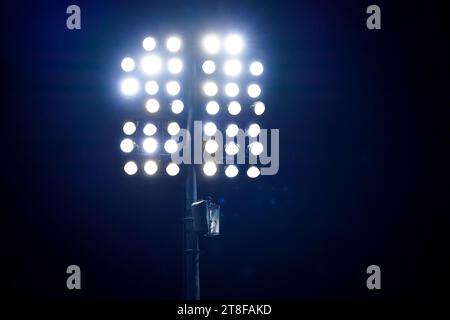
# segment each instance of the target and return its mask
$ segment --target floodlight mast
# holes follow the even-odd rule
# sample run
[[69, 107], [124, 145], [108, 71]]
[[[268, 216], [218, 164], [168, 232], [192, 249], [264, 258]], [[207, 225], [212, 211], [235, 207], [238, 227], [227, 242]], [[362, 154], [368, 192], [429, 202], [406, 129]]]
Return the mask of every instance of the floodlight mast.
[[[185, 197], [185, 208], [182, 221], [183, 235], [183, 292], [186, 299], [191, 300], [200, 300], [199, 244], [198, 211], [192, 209], [192, 205], [197, 202], [197, 187], [196, 164], [186, 164]], [[185, 67], [179, 58], [172, 58], [168, 61], [177, 62], [168, 65], [170, 74], [178, 74], [183, 69], [186, 94], [186, 129], [189, 133], [186, 137], [185, 145], [193, 150], [194, 120], [199, 114], [200, 102], [199, 98], [198, 67], [202, 69], [204, 74], [210, 75], [217, 69], [213, 61], [198, 57], [198, 49], [194, 42], [186, 42], [184, 46], [186, 62]], [[147, 81], [143, 89], [136, 77], [131, 76], [121, 80], [120, 89], [125, 96], [135, 96], [142, 88], [151, 98], [146, 101], [145, 107], [149, 113], [156, 114], [160, 108], [160, 103], [155, 96], [162, 89], [156, 81]], [[225, 48], [229, 55], [235, 56], [226, 62], [224, 72], [228, 77], [237, 77], [243, 70], [242, 63], [235, 58], [244, 47], [244, 41], [237, 35], [230, 35], [225, 40]], [[235, 81], [227, 81], [224, 92], [231, 101], [228, 105], [228, 113], [233, 116], [238, 115], [242, 109], [237, 97], [241, 89]], [[216, 82], [209, 80], [203, 84], [202, 88], [209, 101], [206, 106], [206, 111], [210, 116], [218, 113], [220, 109], [218, 102], [214, 100], [219, 90]], [[127, 136], [120, 144], [120, 149], [126, 154], [130, 154], [137, 146], [131, 136], [138, 130], [135, 122], [126, 122], [123, 128], [123, 133]], [[155, 152], [158, 146], [158, 142], [153, 135], [158, 131], [154, 124], [148, 123], [143, 127], [143, 132], [146, 137], [142, 146], [145, 152], [151, 154]], [[142, 59], [142, 72], [153, 75], [162, 70], [162, 61], [159, 56], [152, 54]], [[226, 135], [234, 139], [227, 143], [224, 150], [227, 156], [236, 156], [239, 151], [239, 144], [233, 142], [239, 131], [237, 124], [229, 124], [226, 130]], [[166, 93], [174, 100], [181, 90], [179, 82], [173, 80], [166, 83]], [[172, 53], [178, 52], [183, 47], [181, 38], [172, 36], [167, 44], [167, 49]], [[204, 176], [214, 176], [217, 171], [217, 164], [213, 161], [205, 161], [203, 168]], [[261, 87], [256, 83], [251, 83], [246, 90], [249, 97], [256, 100], [261, 95]], [[148, 175], [154, 175], [158, 170], [158, 163], [154, 160], [147, 160], [144, 166], [144, 172]], [[249, 152], [254, 156], [259, 156], [262, 152], [264, 147], [258, 140], [249, 144]], [[133, 58], [127, 57], [120, 63], [124, 72], [132, 72], [136, 66]], [[251, 65], [249, 71], [254, 77], [263, 74], [263, 64], [255, 60]], [[220, 39], [216, 36], [209, 36], [211, 44], [209, 54], [214, 54], [220, 51]], [[125, 174], [134, 175], [138, 172], [138, 167], [135, 161], [128, 161], [124, 166]], [[184, 108], [183, 100], [176, 99], [171, 102], [171, 109], [174, 114], [180, 114]], [[172, 154], [178, 150], [177, 141], [171, 139], [164, 143], [164, 148], [167, 153]], [[213, 122], [206, 122], [203, 131], [206, 136], [212, 137], [218, 129]], [[257, 116], [264, 114], [265, 106], [263, 101], [255, 101], [251, 107]], [[148, 37], [143, 41], [143, 46], [146, 51], [153, 51], [157, 45], [154, 38]], [[211, 139], [204, 147], [206, 152], [213, 154], [218, 150], [218, 145], [215, 139]], [[232, 178], [238, 175], [239, 169], [234, 165], [228, 165], [225, 169], [225, 176]], [[251, 124], [247, 131], [249, 137], [256, 138], [260, 133], [261, 128], [256, 124]], [[180, 130], [178, 122], [173, 122], [168, 125], [167, 130], [170, 136], [176, 136]], [[166, 167], [166, 171], [169, 176], [177, 175], [180, 169], [176, 163], [171, 163]], [[254, 165], [247, 169], [247, 177], [252, 178], [258, 177], [262, 172]], [[215, 209], [215, 220], [210, 215], [206, 218], [217, 223], [216, 232], [209, 230], [207, 235], [218, 235], [219, 211]]]
[[[189, 300], [200, 300], [200, 294], [199, 253], [199, 239], [198, 234], [194, 229], [193, 224], [192, 203], [197, 202], [197, 185], [195, 164], [187, 166], [185, 190], [186, 194], [186, 198], [183, 225], [183, 243], [184, 255], [183, 253], [184, 290], [185, 298]], [[188, 91], [187, 106], [187, 118], [186, 129], [192, 138], [194, 136], [193, 129], [193, 122], [194, 112], [197, 100], [196, 61], [195, 49], [191, 45], [186, 47], [186, 61], [190, 61], [193, 63], [186, 63], [186, 71], [189, 76], [186, 82]], [[192, 141], [189, 139], [189, 146], [192, 151]]]

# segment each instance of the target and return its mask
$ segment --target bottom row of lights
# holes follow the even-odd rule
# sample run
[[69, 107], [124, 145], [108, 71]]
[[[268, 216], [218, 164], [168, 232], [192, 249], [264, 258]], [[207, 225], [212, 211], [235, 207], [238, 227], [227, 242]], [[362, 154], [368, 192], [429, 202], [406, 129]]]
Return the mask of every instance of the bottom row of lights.
[[[144, 172], [149, 175], [154, 175], [158, 170], [158, 166], [157, 162], [153, 160], [148, 160], [144, 165]], [[129, 161], [124, 165], [124, 169], [125, 173], [129, 175], [133, 175], [137, 173], [138, 169], [138, 165], [133, 161]], [[166, 168], [166, 171], [168, 175], [172, 176], [176, 176], [180, 171], [180, 169], [178, 165], [174, 163], [169, 163]]]
[[[212, 161], [207, 161], [203, 166], [203, 171], [206, 176], [214, 176], [217, 172], [217, 165]], [[156, 161], [152, 160], [148, 160], [144, 165], [144, 172], [148, 175], [154, 175], [158, 170], [158, 165]], [[138, 165], [133, 161], [129, 161], [124, 165], [124, 169], [125, 173], [129, 175], [133, 175], [137, 173], [138, 169]], [[176, 176], [181, 171], [178, 165], [174, 163], [169, 163], [166, 167], [166, 173], [170, 176]], [[239, 171], [238, 167], [235, 165], [228, 165], [225, 169], [225, 175], [230, 178], [234, 178], [238, 175]], [[260, 175], [260, 171], [258, 167], [254, 166], [250, 166], [247, 170], [247, 176], [251, 178], [255, 178]]]

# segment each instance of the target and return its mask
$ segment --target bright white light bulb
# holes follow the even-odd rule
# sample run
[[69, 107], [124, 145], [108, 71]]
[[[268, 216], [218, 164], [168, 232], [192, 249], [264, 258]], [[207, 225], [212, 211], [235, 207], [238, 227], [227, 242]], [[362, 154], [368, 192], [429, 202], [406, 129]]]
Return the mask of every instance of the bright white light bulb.
[[152, 99], [147, 100], [146, 104], [146, 108], [149, 113], [155, 113], [159, 110], [160, 106], [158, 100], [152, 98]]
[[247, 172], [247, 176], [251, 178], [255, 178], [259, 176], [260, 175], [260, 171], [256, 166], [252, 166], [248, 168]]
[[172, 136], [176, 135], [180, 132], [180, 128], [179, 124], [175, 122], [172, 122], [168, 124], [167, 128], [168, 134]]
[[265, 111], [265, 104], [263, 102], [259, 101], [258, 101], [256, 102], [255, 102], [253, 106], [254, 110], [254, 113], [257, 115], [262, 115]]
[[151, 51], [155, 49], [156, 47], [156, 40], [152, 37], [147, 37], [143, 40], [142, 45], [145, 51]]
[[239, 93], [239, 88], [237, 84], [235, 83], [228, 83], [225, 87], [225, 92], [227, 96], [232, 97], [232, 98], [237, 96]]
[[179, 114], [183, 111], [184, 107], [184, 103], [180, 100], [177, 99], [173, 101], [172, 100], [171, 109], [174, 114]]
[[252, 85], [249, 85], [247, 90], [248, 94], [251, 98], [258, 98], [261, 93], [261, 89], [259, 85], [255, 84], [250, 84]]
[[149, 138], [144, 139], [143, 144], [143, 148], [146, 153], [153, 153], [157, 150], [158, 146], [158, 143], [156, 139], [151, 137]]
[[129, 161], [124, 165], [124, 169], [125, 173], [129, 175], [133, 175], [137, 173], [138, 169], [137, 164], [133, 161]]
[[169, 72], [173, 74], [177, 74], [181, 72], [183, 68], [183, 64], [180, 58], [170, 58], [168, 62], [168, 68]]
[[234, 165], [228, 165], [225, 170], [225, 174], [227, 177], [232, 178], [236, 177], [239, 172], [238, 168]]
[[134, 122], [128, 121], [123, 126], [123, 132], [127, 135], [133, 135], [136, 130], [136, 126]]
[[149, 175], [152, 175], [156, 173], [158, 169], [157, 163], [153, 160], [150, 160], [145, 163], [144, 168], [145, 173]]
[[148, 55], [150, 56], [145, 56], [141, 61], [141, 67], [143, 72], [148, 75], [156, 75], [160, 73], [162, 68], [162, 62], [160, 57], [155, 55]]
[[135, 67], [135, 63], [133, 59], [129, 57], [127, 57], [122, 60], [121, 65], [122, 70], [126, 72], [131, 72]]
[[211, 115], [215, 115], [219, 112], [220, 108], [219, 104], [215, 101], [209, 101], [206, 106], [206, 109], [207, 113]]
[[125, 153], [129, 153], [133, 151], [134, 147], [134, 143], [131, 139], [127, 138], [126, 138], [122, 140], [120, 144], [120, 149]]
[[169, 81], [166, 85], [166, 90], [169, 95], [174, 96], [178, 94], [180, 92], [181, 88], [178, 82], [176, 81]]
[[214, 136], [215, 132], [216, 134], [217, 129], [216, 125], [212, 122], [206, 122], [204, 126], [204, 133], [208, 136]]
[[167, 39], [166, 44], [167, 49], [171, 52], [177, 52], [181, 49], [182, 43], [181, 39], [180, 38], [175, 36], [172, 36]]
[[258, 61], [255, 61], [251, 63], [249, 69], [251, 74], [255, 76], [259, 76], [263, 73], [264, 69], [262, 63]]
[[229, 137], [234, 137], [238, 135], [239, 129], [237, 125], [235, 124], [229, 124], [226, 130], [226, 135]]
[[244, 45], [244, 42], [241, 36], [234, 34], [230, 35], [225, 38], [225, 43], [224, 43], [226, 51], [230, 54], [236, 54], [240, 53], [243, 49]]
[[173, 96], [178, 94], [180, 92], [181, 88], [178, 82], [176, 81], [169, 81], [166, 85], [166, 90], [168, 94]]
[[205, 151], [210, 154], [216, 153], [219, 147], [217, 141], [213, 140], [208, 140], [205, 144]]
[[210, 81], [207, 81], [203, 86], [203, 90], [206, 95], [211, 97], [216, 95], [218, 91], [218, 87], [217, 86], [214, 82]]
[[252, 142], [249, 146], [250, 151], [252, 155], [257, 156], [258, 156], [263, 152], [264, 148], [261, 142], [255, 141], [256, 142]]
[[206, 60], [202, 65], [202, 69], [205, 74], [210, 74], [214, 73], [216, 68], [215, 63], [211, 60]]
[[236, 155], [239, 151], [239, 145], [232, 141], [228, 143], [227, 143], [225, 147], [225, 153], [228, 155], [232, 156]]
[[217, 54], [220, 50], [220, 40], [218, 36], [216, 35], [211, 35], [206, 35], [203, 39], [202, 43], [204, 51], [210, 54]]
[[134, 78], [126, 78], [121, 82], [120, 86], [121, 92], [126, 96], [132, 96], [136, 94], [139, 90], [139, 82]]
[[150, 123], [148, 123], [144, 126], [143, 131], [144, 135], [148, 136], [152, 136], [153, 135], [157, 132], [157, 128], [154, 124]]
[[146, 82], [145, 87], [145, 91], [150, 95], [156, 95], [159, 90], [159, 86], [157, 82], [152, 80], [153, 81], [150, 81]]
[[231, 115], [235, 115], [239, 114], [241, 110], [241, 106], [239, 102], [235, 101], [231, 101], [228, 106], [228, 110]]
[[242, 66], [240, 61], [236, 59], [230, 59], [232, 60], [227, 60], [224, 64], [224, 72], [226, 75], [234, 77], [240, 74], [242, 70]]
[[169, 163], [166, 168], [166, 171], [169, 176], [176, 176], [180, 171], [180, 170], [179, 166], [175, 163]]
[[217, 167], [215, 163], [212, 161], [208, 161], [204, 164], [203, 169], [203, 171], [205, 175], [209, 176], [213, 176], [217, 171]]
[[247, 132], [249, 136], [254, 138], [258, 136], [261, 130], [259, 125], [257, 124], [251, 124], [248, 129]]
[[167, 153], [172, 154], [176, 152], [177, 152], [178, 148], [178, 144], [175, 140], [171, 139], [170, 139], [166, 141], [164, 145], [164, 148]]

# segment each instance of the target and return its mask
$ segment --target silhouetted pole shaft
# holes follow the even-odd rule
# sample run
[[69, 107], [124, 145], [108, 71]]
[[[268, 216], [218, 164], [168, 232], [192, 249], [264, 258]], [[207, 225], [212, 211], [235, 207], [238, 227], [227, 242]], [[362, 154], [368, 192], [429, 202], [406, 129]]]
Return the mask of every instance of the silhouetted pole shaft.
[[[191, 300], [200, 300], [200, 285], [199, 262], [199, 244], [198, 233], [193, 230], [193, 220], [191, 204], [197, 200], [197, 191], [196, 172], [194, 164], [186, 165], [187, 168], [185, 189], [186, 193], [185, 211], [183, 228], [184, 238], [184, 264], [185, 298]], [[193, 127], [193, 116], [196, 100], [196, 65], [194, 63], [186, 65], [193, 70], [187, 70], [191, 76], [187, 83], [188, 87], [187, 116], [187, 124], [186, 128], [189, 132], [192, 140], [194, 136]], [[196, 61], [191, 51], [190, 58], [186, 61]], [[191, 140], [189, 146], [193, 151]]]

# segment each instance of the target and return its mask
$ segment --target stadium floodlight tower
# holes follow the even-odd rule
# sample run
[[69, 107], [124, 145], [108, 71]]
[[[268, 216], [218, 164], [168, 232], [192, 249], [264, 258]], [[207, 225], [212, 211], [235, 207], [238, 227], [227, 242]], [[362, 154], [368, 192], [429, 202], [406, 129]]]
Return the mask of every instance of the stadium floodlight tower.
[[[243, 167], [248, 178], [257, 178], [260, 174], [257, 159], [267, 147], [259, 137], [262, 129], [254, 120], [265, 114], [265, 105], [261, 98], [262, 92], [259, 80], [264, 70], [262, 62], [249, 58], [249, 52], [243, 37], [235, 33], [223, 34], [210, 33], [187, 40], [171, 34], [167, 38], [150, 36], [145, 38], [134, 55], [123, 58], [120, 65], [124, 74], [119, 83], [119, 89], [129, 103], [129, 115], [122, 125], [122, 140], [118, 143], [125, 157], [123, 171], [131, 177], [140, 173], [150, 177], [171, 178], [184, 175], [186, 196], [183, 224], [185, 295], [187, 299], [200, 299], [199, 254], [199, 230], [207, 235], [219, 235], [219, 207], [210, 201], [197, 201], [197, 167], [201, 167], [203, 179], [211, 179], [215, 176], [223, 176], [227, 179], [237, 178]], [[193, 161], [175, 161], [173, 156], [188, 148], [195, 150], [199, 142], [201, 146], [201, 163]], [[200, 141], [196, 141], [196, 120], [200, 120]], [[179, 134], [185, 130], [188, 138]], [[182, 129], [180, 122], [187, 125]]]

